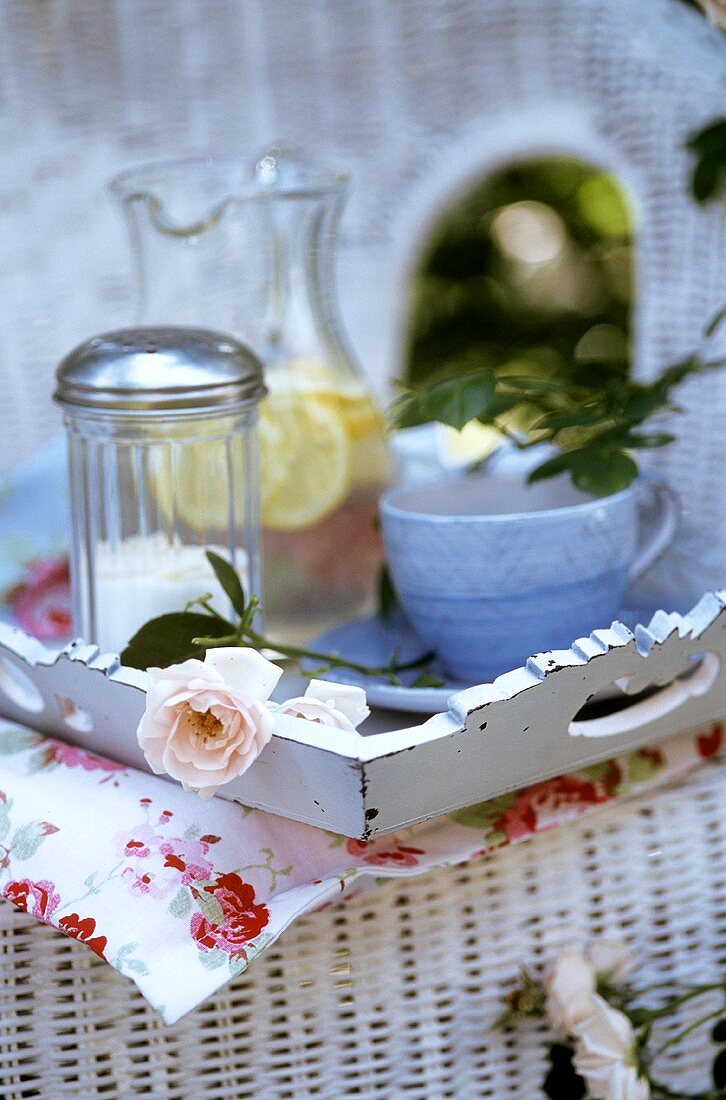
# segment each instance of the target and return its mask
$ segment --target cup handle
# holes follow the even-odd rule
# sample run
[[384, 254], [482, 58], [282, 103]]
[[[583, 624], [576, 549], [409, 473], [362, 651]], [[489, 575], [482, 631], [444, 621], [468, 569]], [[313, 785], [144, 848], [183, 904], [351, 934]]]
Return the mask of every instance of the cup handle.
[[640, 479], [637, 487], [641, 495], [649, 495], [657, 506], [658, 514], [653, 530], [644, 542], [629, 572], [629, 582], [639, 578], [658, 560], [671, 544], [678, 528], [681, 517], [681, 505], [679, 496], [667, 483], [645, 476]]

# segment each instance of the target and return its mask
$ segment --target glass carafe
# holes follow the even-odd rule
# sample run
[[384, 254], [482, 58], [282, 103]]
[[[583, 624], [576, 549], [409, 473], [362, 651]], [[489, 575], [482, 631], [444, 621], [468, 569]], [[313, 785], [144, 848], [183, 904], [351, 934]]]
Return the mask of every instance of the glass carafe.
[[375, 523], [377, 502], [389, 471], [384, 422], [353, 359], [340, 326], [333, 280], [334, 250], [347, 179], [306, 162], [299, 156], [275, 149], [254, 161], [213, 158], [167, 163], [125, 173], [111, 182], [127, 216], [137, 270], [138, 318], [142, 323], [199, 325], [228, 331], [248, 343], [263, 360], [269, 396], [261, 406], [259, 428], [265, 587], [263, 603], [269, 633], [299, 641], [371, 607], [381, 550]]

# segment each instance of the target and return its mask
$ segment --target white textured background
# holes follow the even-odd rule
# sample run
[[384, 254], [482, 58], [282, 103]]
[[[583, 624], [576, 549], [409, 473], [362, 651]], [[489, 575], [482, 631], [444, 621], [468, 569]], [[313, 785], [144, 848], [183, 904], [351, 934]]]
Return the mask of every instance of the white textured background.
[[[528, 150], [581, 151], [621, 171], [641, 212], [635, 366], [643, 375], [696, 345], [705, 322], [726, 296], [726, 220], [722, 204], [700, 210], [687, 194], [689, 163], [682, 144], [688, 134], [724, 110], [725, 40], [696, 13], [675, 0], [320, 0], [5, 0], [0, 8], [0, 375], [5, 387], [1, 408], [0, 470], [31, 452], [58, 424], [49, 400], [52, 369], [65, 351], [92, 332], [131, 321], [126, 231], [103, 186], [110, 174], [148, 159], [207, 152], [253, 154], [273, 140], [305, 145], [353, 171], [354, 188], [343, 223], [339, 273], [344, 318], [364, 367], [380, 390], [394, 372], [411, 257], [439, 202], [483, 169]], [[656, 458], [661, 469], [681, 487], [702, 527], [683, 572], [705, 548], [726, 560], [726, 497], [721, 488], [726, 381], [714, 378], [701, 384], [689, 417], [679, 423], [684, 441]]]

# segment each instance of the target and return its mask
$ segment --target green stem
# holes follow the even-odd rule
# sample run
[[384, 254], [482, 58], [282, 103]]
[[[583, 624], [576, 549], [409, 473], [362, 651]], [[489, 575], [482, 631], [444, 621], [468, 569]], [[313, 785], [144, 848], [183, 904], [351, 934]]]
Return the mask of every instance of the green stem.
[[400, 663], [392, 660], [390, 664], [382, 667], [370, 666], [333, 655], [297, 646], [268, 639], [249, 628], [241, 629], [235, 633], [221, 637], [199, 637], [193, 639], [193, 645], [206, 649], [210, 649], [237, 646], [254, 648], [258, 650], [267, 649], [297, 661], [304, 659], [319, 661], [329, 668], [342, 668], [356, 671], [366, 676], [393, 676], [397, 673], [422, 667], [434, 657], [433, 653], [429, 652], [414, 660]]
[[234, 633], [226, 636], [213, 638], [211, 637], [199, 637], [192, 640], [194, 645], [206, 649], [227, 647], [243, 645], [238, 634]]
[[347, 660], [333, 655], [267, 639], [253, 631], [247, 630], [247, 637], [256, 649], [268, 648], [296, 660], [303, 659], [309, 659], [322, 662], [332, 668], [345, 668], [357, 671], [367, 676], [384, 675], [418, 668], [427, 663], [434, 657], [433, 653], [429, 652], [414, 660], [400, 663], [393, 661], [388, 666], [382, 667], [368, 666], [360, 663]]
[[184, 608], [185, 611], [189, 611], [198, 606], [203, 608], [213, 617], [222, 621], [226, 621], [222, 615], [218, 612], [210, 602], [213, 598], [213, 593], [207, 593], [202, 596], [189, 601]]
[[708, 992], [724, 990], [724, 983], [715, 983], [713, 984], [693, 987], [687, 992], [671, 1000], [658, 1009], [643, 1009], [642, 1012], [647, 1012], [647, 1017], [641, 1021], [643, 1023], [658, 1019], [671, 1014], [674, 1009]]
[[723, 1008], [720, 1008], [701, 1017], [664, 1042], [651, 1056], [653, 1061], [658, 1057], [666, 1050], [679, 1042], [689, 1034], [710, 1021], [719, 1018], [723, 1015]]
[[663, 989], [668, 989], [673, 990], [679, 988], [686, 992], [694, 994], [698, 992], [705, 993], [715, 991], [722, 991], [726, 992], [726, 982], [708, 983], [682, 983], [671, 981], [663, 981], [638, 988], [627, 990], [626, 995], [628, 1000], [635, 1000], [651, 992]]
[[246, 607], [244, 613], [239, 623], [238, 632], [241, 637], [248, 632], [254, 619], [255, 614], [260, 605], [260, 601], [257, 596], [252, 595]]

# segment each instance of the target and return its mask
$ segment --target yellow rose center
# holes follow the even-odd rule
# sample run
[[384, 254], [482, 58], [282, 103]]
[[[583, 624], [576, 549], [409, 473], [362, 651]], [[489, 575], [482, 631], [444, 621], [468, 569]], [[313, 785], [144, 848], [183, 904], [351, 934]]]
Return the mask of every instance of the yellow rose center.
[[203, 712], [196, 711], [190, 708], [187, 718], [191, 731], [195, 737], [200, 738], [205, 744], [209, 741], [215, 739], [224, 729], [223, 723], [209, 709]]

